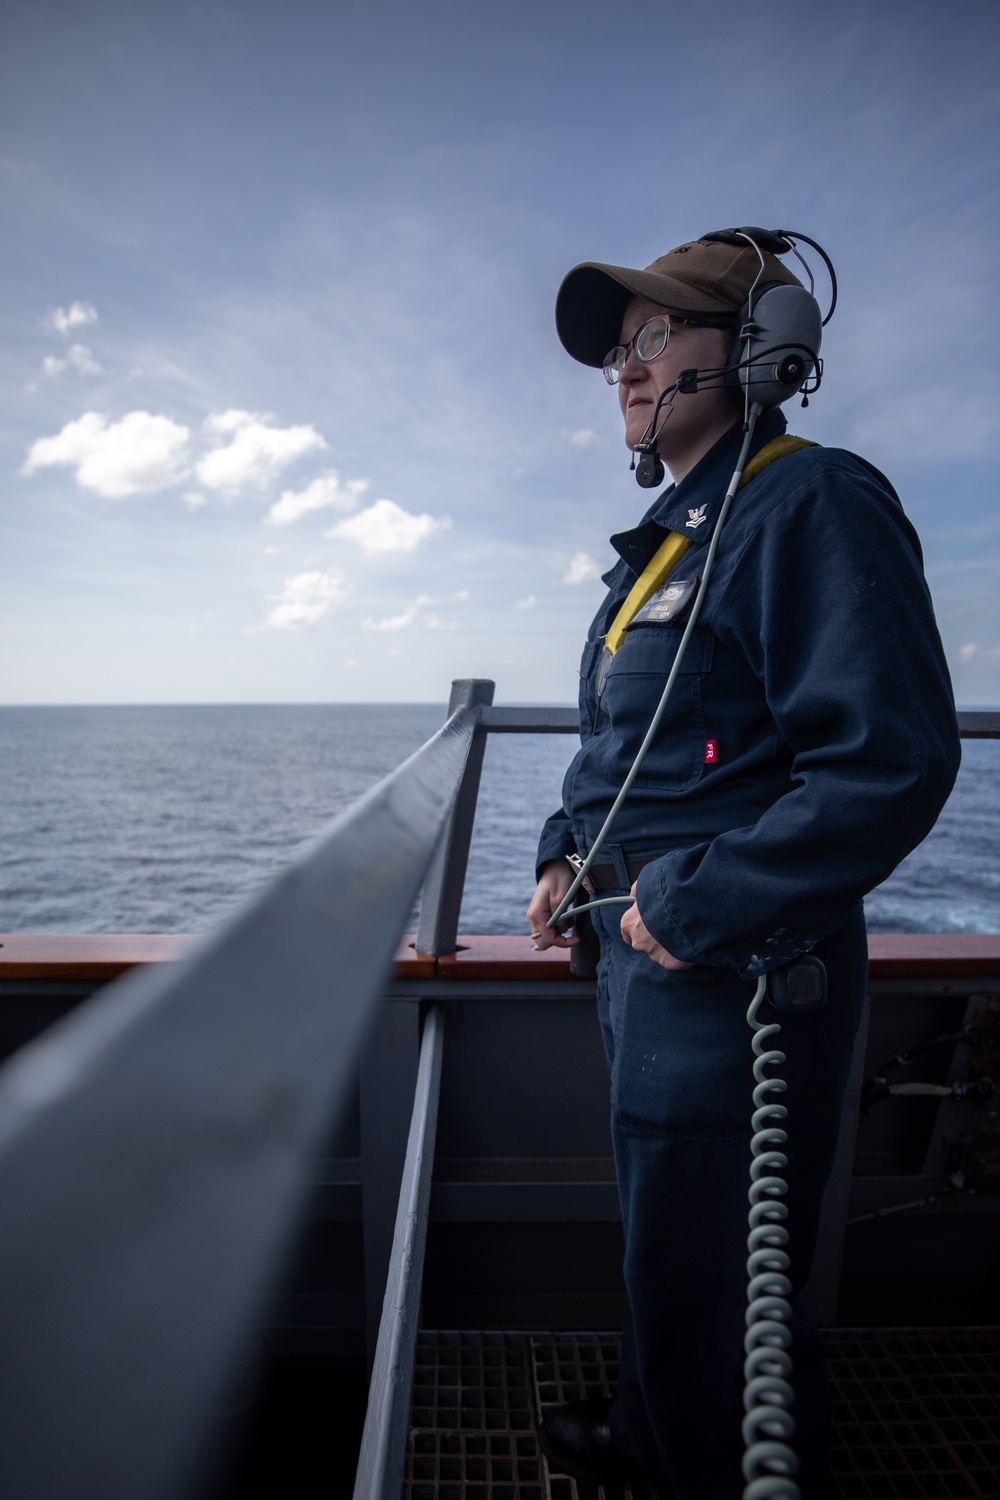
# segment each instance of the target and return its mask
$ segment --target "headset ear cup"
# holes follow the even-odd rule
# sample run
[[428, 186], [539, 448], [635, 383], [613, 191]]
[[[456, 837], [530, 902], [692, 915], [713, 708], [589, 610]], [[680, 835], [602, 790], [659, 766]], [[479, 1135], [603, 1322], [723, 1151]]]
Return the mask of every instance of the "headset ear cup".
[[[741, 336], [751, 317], [751, 305], [749, 299], [740, 309], [737, 317], [735, 334], [723, 376], [723, 382], [728, 391], [732, 404], [742, 413], [746, 408], [745, 379], [749, 372], [739, 369], [746, 356], [753, 357], [753, 338], [747, 351], [747, 339]], [[760, 284], [753, 293], [753, 303], [754, 309], [768, 290], [785, 284], [777, 281], [768, 281]]]
[[760, 286], [753, 296], [752, 312], [745, 306], [740, 312], [737, 333], [725, 370], [724, 381], [737, 408], [743, 410], [748, 389], [750, 398], [765, 407], [775, 407], [792, 397], [820, 367], [819, 355], [822, 339], [822, 318], [816, 298], [802, 286], [772, 282]]

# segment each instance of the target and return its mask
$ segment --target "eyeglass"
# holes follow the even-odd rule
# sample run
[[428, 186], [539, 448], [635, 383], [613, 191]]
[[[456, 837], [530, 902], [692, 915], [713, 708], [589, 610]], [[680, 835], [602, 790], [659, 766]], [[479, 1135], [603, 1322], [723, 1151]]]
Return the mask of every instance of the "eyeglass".
[[[616, 346], [609, 351], [603, 363], [603, 372], [609, 385], [617, 384], [628, 358], [630, 350], [634, 348], [637, 357], [643, 362], [650, 362], [659, 356], [665, 348], [670, 337], [671, 317], [660, 315], [647, 321], [627, 344]], [[675, 319], [679, 323], [689, 321], [685, 319]]]

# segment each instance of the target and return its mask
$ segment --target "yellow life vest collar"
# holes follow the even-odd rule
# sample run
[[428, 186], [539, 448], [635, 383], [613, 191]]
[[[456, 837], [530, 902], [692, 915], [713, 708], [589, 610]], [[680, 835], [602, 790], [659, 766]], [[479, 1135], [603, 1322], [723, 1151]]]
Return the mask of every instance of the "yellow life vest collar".
[[[629, 625], [637, 614], [660, 588], [692, 544], [692, 539], [676, 532], [670, 532], [645, 567], [624, 601], [604, 639], [605, 648], [614, 656], [620, 646]], [[817, 445], [809, 440], [783, 433], [770, 441], [746, 464], [740, 483], [740, 489], [762, 472], [773, 461], [807, 447]]]

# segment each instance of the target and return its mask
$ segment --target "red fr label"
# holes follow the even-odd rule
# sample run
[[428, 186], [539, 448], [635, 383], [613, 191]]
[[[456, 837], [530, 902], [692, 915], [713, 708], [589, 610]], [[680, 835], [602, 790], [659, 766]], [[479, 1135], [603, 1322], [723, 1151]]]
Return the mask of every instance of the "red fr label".
[[717, 762], [717, 742], [713, 739], [706, 741], [705, 746], [704, 762], [707, 764]]

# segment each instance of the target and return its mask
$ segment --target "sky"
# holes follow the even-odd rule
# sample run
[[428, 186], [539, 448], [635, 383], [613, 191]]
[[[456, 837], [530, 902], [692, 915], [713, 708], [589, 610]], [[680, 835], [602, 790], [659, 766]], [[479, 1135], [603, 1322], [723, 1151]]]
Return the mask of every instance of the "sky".
[[690, 3], [592, 0], [322, 0], [119, 0], [5, 0], [0, 25], [0, 333], [0, 703], [443, 701], [453, 677], [494, 677], [499, 700], [572, 702], [582, 634], [602, 594], [611, 533], [636, 523], [649, 501], [629, 473], [615, 392], [560, 349], [551, 312], [560, 278], [581, 259], [642, 266], [677, 243], [734, 223], [800, 229], [825, 245], [838, 269], [841, 302], [824, 338], [825, 383], [806, 411], [786, 406], [792, 432], [860, 452], [891, 476], [923, 540], [929, 580], [960, 705], [1000, 705], [996, 171], [1000, 8], [992, 0]]

